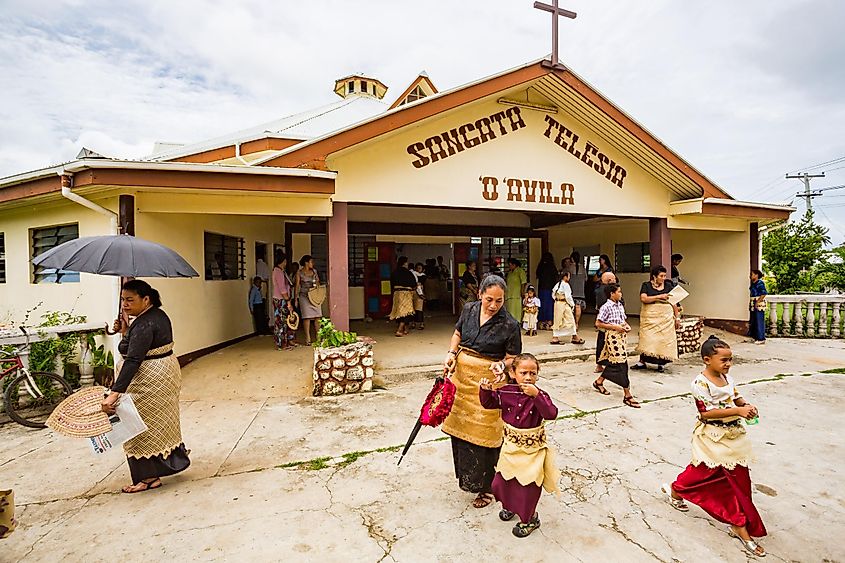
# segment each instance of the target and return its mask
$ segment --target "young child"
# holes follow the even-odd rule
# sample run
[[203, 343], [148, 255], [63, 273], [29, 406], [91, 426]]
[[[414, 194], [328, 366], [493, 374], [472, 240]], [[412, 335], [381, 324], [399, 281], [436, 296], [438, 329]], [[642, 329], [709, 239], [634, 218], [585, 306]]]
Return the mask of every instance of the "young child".
[[535, 289], [532, 285], [528, 285], [526, 291], [523, 303], [523, 327], [526, 336], [534, 336], [537, 334], [538, 312], [541, 305], [541, 301], [536, 295]]
[[711, 335], [701, 346], [701, 353], [706, 369], [692, 381], [692, 392], [699, 415], [693, 431], [691, 462], [672, 484], [664, 484], [662, 488], [672, 506], [683, 513], [689, 509], [685, 500], [696, 504], [717, 520], [730, 525], [728, 532], [731, 537], [738, 538], [745, 551], [762, 558], [767, 552], [751, 538], [767, 536], [766, 529], [752, 501], [752, 491], [748, 465], [753, 456], [750, 442], [741, 419], [751, 420], [758, 416], [757, 408], [745, 401], [736, 388], [734, 380], [728, 375], [732, 362], [732, 353], [728, 344]]
[[263, 334], [267, 331], [263, 328], [267, 326], [267, 313], [264, 298], [261, 293], [261, 288], [264, 280], [259, 276], [253, 277], [253, 285], [251, 286], [248, 298], [248, 306], [253, 318], [254, 329], [256, 334]]
[[543, 420], [554, 420], [559, 412], [547, 393], [536, 387], [540, 364], [532, 354], [524, 353], [517, 356], [513, 361], [507, 384], [495, 391], [487, 377], [480, 380], [479, 400], [485, 409], [501, 409], [504, 426], [504, 440], [492, 485], [493, 494], [503, 507], [499, 514], [500, 520], [509, 521], [517, 514], [520, 520], [511, 531], [517, 537], [522, 538], [527, 536], [540, 526], [539, 516], [535, 510], [541, 493], [541, 486], [551, 493], [559, 493], [557, 482], [560, 475], [554, 463], [554, 451], [547, 446]]
[[609, 380], [623, 388], [623, 404], [633, 408], [641, 408], [640, 403], [634, 399], [631, 393], [627, 359], [627, 333], [632, 329], [628, 323], [622, 300], [622, 291], [619, 285], [615, 283], [611, 283], [604, 286], [605, 295], [609, 299], [600, 307], [595, 324], [598, 329], [604, 332], [604, 344], [597, 360], [598, 364], [605, 367], [592, 386], [595, 390], [604, 395], [611, 395], [603, 385], [605, 380]]

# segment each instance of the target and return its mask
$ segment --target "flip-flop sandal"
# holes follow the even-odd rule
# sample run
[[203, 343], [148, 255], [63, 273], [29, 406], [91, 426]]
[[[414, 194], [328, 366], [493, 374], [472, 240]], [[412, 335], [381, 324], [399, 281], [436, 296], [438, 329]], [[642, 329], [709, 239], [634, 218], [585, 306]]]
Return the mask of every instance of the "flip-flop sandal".
[[595, 380], [592, 384], [593, 388], [597, 391], [603, 395], [610, 395], [610, 392], [606, 390], [602, 384], [597, 383]]
[[405, 334], [400, 332], [397, 332], [393, 335], [396, 337], [401, 337], [405, 336]]
[[565, 345], [565, 343], [561, 341], [558, 341], [556, 342], [553, 341], [549, 343], [552, 345]]
[[494, 496], [490, 493], [480, 493], [472, 502], [472, 506], [477, 509], [484, 508], [488, 506], [495, 500]]
[[585, 344], [585, 341], [586, 340], [578, 338], [580, 339], [572, 339], [571, 342], [572, 344], [576, 344], [580, 345]]
[[667, 495], [668, 500], [670, 505], [677, 510], [683, 512], [689, 512], [689, 507], [683, 499], [675, 499], [672, 495], [672, 491], [671, 487], [668, 483], [664, 483], [661, 487], [661, 492]]
[[644, 370], [648, 369], [647, 365], [638, 362], [629, 369], [636, 370]]
[[630, 407], [639, 409], [641, 406], [639, 402], [637, 401], [632, 397], [625, 397], [623, 400], [623, 404]]
[[[163, 485], [159, 478], [151, 482], [142, 481], [131, 486], [122, 487], [121, 491], [126, 494], [133, 494], [147, 491], [159, 488]], [[144, 488], [133, 490], [126, 490], [132, 487], [136, 486], [139, 485], [144, 485]]]
[[[729, 527], [728, 529], [728, 533], [730, 537], [738, 539], [742, 545], [745, 550], [751, 554], [757, 557], [766, 557], [767, 553], [762, 547], [753, 540], [745, 541]], [[758, 548], [764, 551], [762, 553], [758, 553], [757, 550]]]

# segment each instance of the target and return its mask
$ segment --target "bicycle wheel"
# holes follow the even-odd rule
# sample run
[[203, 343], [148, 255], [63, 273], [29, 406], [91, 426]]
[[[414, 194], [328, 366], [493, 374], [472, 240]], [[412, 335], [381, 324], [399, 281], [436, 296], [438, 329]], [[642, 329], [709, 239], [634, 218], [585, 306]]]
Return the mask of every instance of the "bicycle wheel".
[[28, 379], [24, 373], [19, 373], [5, 389], [4, 404], [6, 412], [11, 419], [20, 424], [32, 428], [44, 428], [47, 419], [57, 405], [72, 393], [71, 387], [66, 380], [54, 373], [40, 372], [32, 372], [31, 376], [43, 397], [33, 397], [28, 388]]

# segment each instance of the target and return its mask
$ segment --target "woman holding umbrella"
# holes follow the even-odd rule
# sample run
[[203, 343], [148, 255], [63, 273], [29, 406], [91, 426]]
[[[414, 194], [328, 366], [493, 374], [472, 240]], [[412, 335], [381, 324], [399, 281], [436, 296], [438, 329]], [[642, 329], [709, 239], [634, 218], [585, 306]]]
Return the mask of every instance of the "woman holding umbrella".
[[[190, 464], [188, 453], [182, 440], [179, 411], [179, 398], [181, 387], [181, 374], [178, 361], [173, 352], [173, 337], [170, 319], [162, 309], [159, 293], [146, 282], [138, 279], [123, 283], [121, 294], [122, 314], [115, 322], [114, 330], [124, 335], [118, 348], [123, 358], [118, 375], [109, 394], [102, 403], [102, 411], [112, 415], [121, 394], [130, 393], [137, 409], [148, 430], [128, 441], [124, 445], [133, 484], [122, 488], [123, 493], [137, 493], [161, 487], [161, 477], [184, 471]], [[130, 316], [135, 318], [131, 325], [126, 321]]]
[[482, 508], [494, 501], [491, 487], [503, 437], [503, 428], [500, 412], [483, 408], [479, 398], [479, 382], [493, 373], [498, 383], [502, 381], [513, 360], [522, 350], [521, 334], [519, 324], [504, 308], [507, 285], [501, 277], [489, 274], [481, 283], [479, 289], [479, 300], [466, 304], [456, 325], [444, 363], [444, 373], [450, 376], [456, 387], [456, 396], [450, 413], [443, 424], [443, 431], [450, 435], [456, 476], [460, 489], [478, 494], [472, 505], [476, 508]]

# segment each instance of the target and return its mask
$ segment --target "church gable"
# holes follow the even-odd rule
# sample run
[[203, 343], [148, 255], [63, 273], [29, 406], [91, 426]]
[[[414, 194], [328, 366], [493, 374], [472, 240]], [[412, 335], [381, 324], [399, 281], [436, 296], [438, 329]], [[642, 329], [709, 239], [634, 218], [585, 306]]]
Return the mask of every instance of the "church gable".
[[393, 109], [400, 106], [417, 101], [424, 98], [438, 93], [438, 91], [426, 73], [422, 72], [418, 76], [393, 103], [389, 109]]

